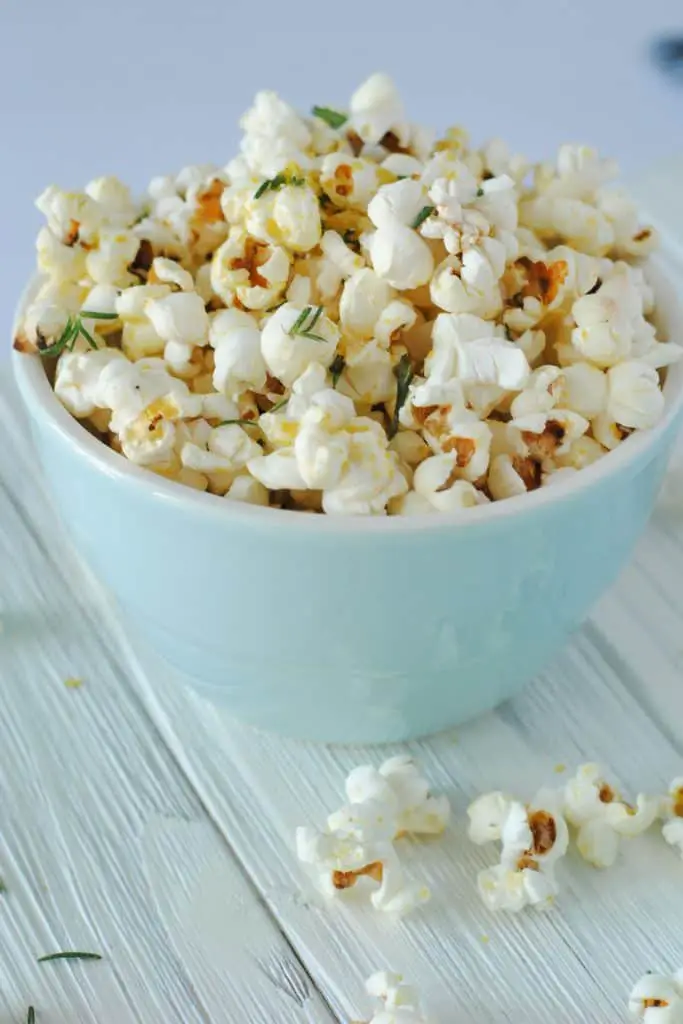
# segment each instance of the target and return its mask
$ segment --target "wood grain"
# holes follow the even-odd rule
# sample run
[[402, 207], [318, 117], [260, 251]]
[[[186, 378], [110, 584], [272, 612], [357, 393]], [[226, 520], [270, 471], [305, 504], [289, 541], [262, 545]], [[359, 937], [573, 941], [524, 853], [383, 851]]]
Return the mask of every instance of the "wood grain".
[[[73, 1022], [124, 1024], [231, 1022], [243, 1014], [245, 1019], [306, 1020], [283, 1012], [288, 999], [256, 969], [230, 978], [216, 972], [213, 990], [197, 984], [191, 964], [180, 959], [158, 910], [159, 891], [150, 889], [144, 867], [150, 828], [160, 822], [197, 829], [205, 846], [207, 832], [213, 837], [212, 854], [221, 899], [252, 909], [234, 930], [233, 952], [257, 946], [269, 935], [268, 949], [287, 950], [281, 933], [236, 862], [131, 687], [128, 668], [107, 627], [107, 604], [67, 545], [35, 474], [35, 461], [16, 411], [0, 399], [0, 667], [0, 873], [7, 891], [0, 895], [0, 1022], [25, 1022], [28, 1004], [36, 1006], [38, 1024]], [[37, 965], [38, 956], [62, 949], [85, 949], [103, 954], [102, 963], [57, 962]], [[288, 950], [288, 962], [305, 977], [305, 971]], [[69, 676], [83, 680], [76, 690], [65, 687]], [[320, 1002], [309, 978], [311, 1007]], [[198, 849], [186, 852], [188, 865], [194, 863]], [[183, 857], [174, 866], [182, 878]]]

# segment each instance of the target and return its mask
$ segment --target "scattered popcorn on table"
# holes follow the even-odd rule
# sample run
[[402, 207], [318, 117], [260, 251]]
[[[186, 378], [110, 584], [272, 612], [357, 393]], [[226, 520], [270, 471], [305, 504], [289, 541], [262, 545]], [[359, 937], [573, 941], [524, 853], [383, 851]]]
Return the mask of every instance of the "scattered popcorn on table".
[[663, 836], [667, 843], [677, 848], [683, 859], [683, 777], [672, 780], [668, 793], [663, 799], [661, 809], [661, 815], [665, 819], [662, 829]]
[[[617, 168], [586, 146], [562, 145], [554, 162], [532, 166], [496, 139], [472, 149], [461, 128], [449, 128], [440, 139], [407, 119], [395, 86], [386, 74], [374, 74], [352, 95], [348, 111], [319, 106], [303, 117], [272, 91], [260, 91], [243, 117], [240, 153], [223, 168], [192, 164], [175, 175], [155, 177], [139, 202], [116, 177], [97, 178], [75, 193], [50, 185], [36, 201], [46, 221], [37, 238], [37, 261], [43, 280], [16, 335], [15, 348], [57, 358], [54, 392], [73, 416], [124, 457], [171, 480], [254, 504], [335, 515], [470, 514], [466, 510], [565, 481], [621, 444], [634, 431], [655, 426], [663, 413], [662, 375], [682, 349], [655, 336], [652, 292], [639, 264], [658, 243], [653, 228], [641, 225], [631, 200], [609, 186]], [[247, 429], [254, 456], [219, 461], [214, 434], [225, 423]]]
[[564, 814], [568, 822], [578, 829], [576, 845], [583, 858], [596, 867], [608, 867], [615, 864], [622, 836], [630, 838], [642, 834], [650, 827], [660, 812], [660, 801], [655, 798], [638, 794], [635, 807], [623, 800], [617, 790], [604, 778], [600, 765], [590, 763], [580, 766], [576, 774], [566, 785], [564, 791]]
[[420, 999], [416, 989], [404, 982], [402, 975], [388, 971], [381, 971], [372, 975], [366, 982], [366, 992], [379, 1002], [379, 1008], [367, 1024], [430, 1024], [420, 1008]]
[[395, 843], [406, 835], [437, 835], [443, 832], [448, 822], [450, 807], [446, 796], [431, 796], [428, 784], [412, 758], [401, 755], [387, 760], [377, 769], [369, 765], [359, 766], [348, 775], [345, 788], [349, 803], [329, 815], [324, 831], [309, 827], [298, 827], [296, 834], [297, 857], [309, 867], [319, 888], [329, 896], [356, 885], [361, 878], [369, 878], [379, 885], [370, 895], [374, 908], [401, 915], [431, 898], [428, 888], [408, 882], [404, 876]]
[[633, 1020], [643, 1021], [647, 1024], [683, 1024], [683, 969], [671, 975], [647, 973], [635, 985], [630, 995], [628, 1006], [630, 1015]]
[[561, 811], [560, 798], [555, 791], [541, 790], [531, 804], [527, 806], [500, 792], [493, 792], [480, 797], [468, 807], [470, 839], [479, 845], [498, 840], [501, 845], [500, 863], [479, 872], [477, 881], [480, 894], [488, 909], [517, 912], [530, 905], [541, 909], [551, 906], [558, 891], [554, 873], [555, 864], [566, 854], [569, 840], [568, 829]]

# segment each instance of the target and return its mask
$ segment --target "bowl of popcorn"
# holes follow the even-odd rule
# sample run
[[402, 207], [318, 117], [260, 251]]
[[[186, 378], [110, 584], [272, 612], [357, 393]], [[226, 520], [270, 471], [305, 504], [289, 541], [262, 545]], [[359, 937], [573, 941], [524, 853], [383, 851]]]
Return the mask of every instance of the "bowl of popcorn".
[[188, 684], [248, 722], [297, 736], [348, 742], [399, 740], [452, 726], [500, 703], [539, 671], [620, 570], [650, 513], [680, 418], [683, 372], [678, 360], [681, 321], [671, 266], [629, 199], [611, 185], [616, 168], [587, 147], [564, 144], [553, 161], [532, 165], [496, 139], [476, 149], [459, 127], [439, 136], [408, 120], [391, 79], [375, 73], [342, 109], [319, 106], [303, 117], [273, 92], [261, 92], [242, 119], [241, 152], [224, 167], [188, 166], [177, 175], [154, 178], [139, 201], [114, 177], [97, 178], [77, 193], [50, 186], [36, 201], [47, 222], [38, 235], [38, 277], [25, 296], [16, 324], [14, 366], [50, 488], [76, 546], [119, 601], [131, 631], [180, 671]]

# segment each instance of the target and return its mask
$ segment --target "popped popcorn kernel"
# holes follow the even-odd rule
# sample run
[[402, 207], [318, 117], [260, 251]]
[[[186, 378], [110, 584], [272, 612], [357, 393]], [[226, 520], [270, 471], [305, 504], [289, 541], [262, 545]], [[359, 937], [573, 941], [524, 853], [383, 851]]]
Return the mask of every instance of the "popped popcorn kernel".
[[540, 791], [528, 806], [501, 792], [486, 793], [473, 802], [468, 809], [470, 839], [480, 846], [496, 840], [501, 844], [500, 863], [479, 872], [477, 883], [483, 902], [491, 911], [505, 910], [517, 913], [529, 905], [544, 910], [552, 905], [559, 890], [554, 872], [556, 863], [566, 855], [569, 842], [569, 835], [558, 793], [547, 789]]
[[348, 803], [329, 815], [324, 831], [306, 827], [296, 829], [297, 858], [309, 867], [319, 888], [329, 896], [355, 887], [367, 879], [378, 884], [371, 891], [370, 899], [376, 909], [399, 915], [409, 912], [428, 900], [431, 895], [427, 887], [410, 882], [405, 877], [398, 852], [400, 841], [406, 835], [438, 835], [446, 828], [451, 810], [445, 796], [433, 796], [415, 761], [406, 755], [387, 759], [377, 770], [371, 765], [358, 766], [348, 775], [345, 786]]

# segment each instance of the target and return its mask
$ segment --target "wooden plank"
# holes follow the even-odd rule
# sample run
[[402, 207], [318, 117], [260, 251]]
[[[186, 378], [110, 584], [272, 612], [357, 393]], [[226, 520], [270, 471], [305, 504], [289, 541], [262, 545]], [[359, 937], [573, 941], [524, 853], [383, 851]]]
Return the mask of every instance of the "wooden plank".
[[[28, 1005], [36, 1006], [38, 1024], [94, 1024], [230, 1023], [236, 1019], [306, 1021], [288, 994], [265, 977], [256, 962], [249, 972], [247, 952], [262, 945], [305, 978], [304, 971], [167, 750], [130, 684], [128, 669], [107, 628], [105, 605], [62, 536], [48, 502], [36, 483], [35, 462], [21, 422], [0, 397], [0, 654], [0, 872], [7, 889], [0, 897], [0, 1020], [25, 1022]], [[149, 863], [150, 832], [161, 820], [185, 836], [185, 863], [198, 864], [210, 836], [217, 900], [236, 901], [248, 912], [233, 922], [232, 953], [242, 950], [244, 967], [238, 980], [225, 971], [215, 972], [210, 988], [197, 960], [183, 960], [169, 941], [167, 922], [160, 917], [159, 891], [151, 892], [142, 862]], [[74, 948], [102, 953], [102, 963], [36, 963], [39, 955]], [[309, 1002], [326, 1022], [332, 1022], [308, 978]], [[77, 689], [64, 685], [71, 676], [83, 680]], [[163, 877], [158, 855], [154, 876]], [[182, 874], [183, 859], [174, 868]]]

